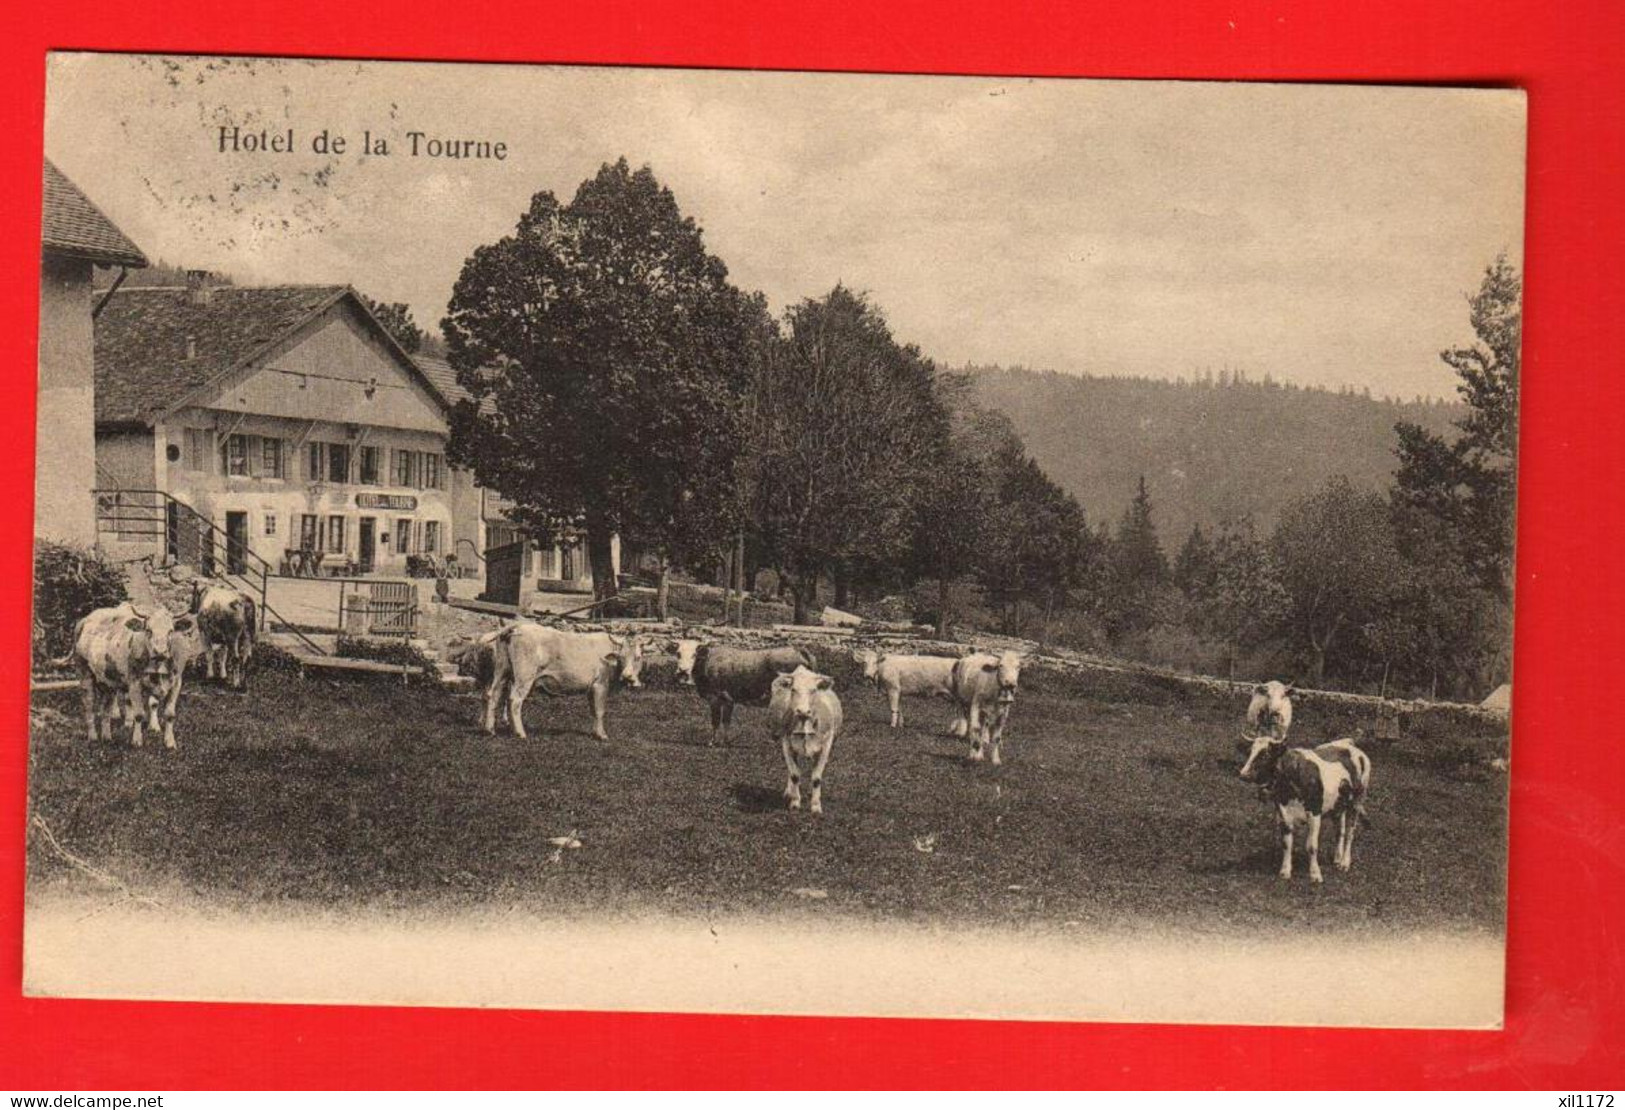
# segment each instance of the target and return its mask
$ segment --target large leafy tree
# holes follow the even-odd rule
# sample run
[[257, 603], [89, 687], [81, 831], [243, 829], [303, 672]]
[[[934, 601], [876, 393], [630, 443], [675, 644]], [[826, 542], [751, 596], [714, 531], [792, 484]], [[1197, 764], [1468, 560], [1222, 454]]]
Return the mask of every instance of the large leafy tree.
[[1193, 574], [1190, 595], [1199, 627], [1225, 644], [1229, 677], [1234, 678], [1238, 651], [1266, 641], [1276, 634], [1291, 603], [1269, 552], [1256, 533], [1252, 519], [1245, 516], [1222, 524], [1207, 556], [1212, 562], [1199, 574]]
[[695, 547], [699, 536], [725, 533], [738, 519], [735, 476], [763, 309], [728, 283], [726, 266], [706, 249], [700, 229], [647, 167], [633, 171], [623, 159], [604, 166], [563, 205], [549, 192], [536, 193], [512, 234], [477, 249], [465, 262], [442, 327], [451, 364], [476, 400], [461, 405], [454, 421], [453, 456], [473, 468], [480, 483], [512, 500], [517, 522], [543, 541], [576, 530], [584, 535], [598, 598], [615, 593], [610, 543], [617, 532], [660, 550]]
[[905, 571], [909, 579], [935, 581], [937, 592], [935, 623], [939, 637], [945, 638], [957, 613], [955, 583], [975, 577], [999, 561], [1002, 476], [1021, 463], [1024, 453], [1020, 438], [1007, 417], [978, 405], [973, 399], [970, 379], [963, 374], [938, 374], [938, 395], [950, 414], [949, 434], [938, 444], [938, 456], [922, 477]]
[[1470, 409], [1457, 424], [1458, 434], [1450, 440], [1410, 423], [1397, 424], [1399, 465], [1392, 498], [1404, 521], [1448, 532], [1450, 542], [1480, 583], [1503, 601], [1511, 598], [1522, 278], [1503, 254], [1488, 267], [1478, 290], [1468, 298], [1470, 322], [1477, 341], [1441, 352], [1441, 358], [1459, 375], [1458, 391]]
[[989, 514], [989, 538], [980, 572], [986, 592], [1003, 608], [1005, 632], [1015, 634], [1021, 630], [1022, 605], [1035, 606], [1043, 615], [1043, 635], [1047, 638], [1050, 619], [1057, 607], [1067, 605], [1071, 592], [1089, 584], [1095, 560], [1094, 540], [1081, 505], [1049, 478], [1037, 462], [1018, 449], [995, 460], [999, 471], [995, 506]]
[[1399, 562], [1388, 505], [1382, 495], [1358, 491], [1346, 477], [1336, 477], [1314, 492], [1287, 506], [1270, 542], [1283, 586], [1289, 599], [1288, 636], [1309, 658], [1309, 681], [1319, 682], [1335, 653], [1386, 610], [1393, 595], [1395, 569]]
[[784, 316], [783, 337], [766, 360], [751, 402], [750, 471], [754, 522], [764, 551], [789, 585], [798, 624], [808, 620], [821, 576], [838, 566], [898, 565], [906, 556], [915, 511], [948, 426], [946, 412], [936, 393], [934, 365], [914, 347], [895, 341], [881, 312], [864, 295], [838, 285], [828, 295], [793, 306]]

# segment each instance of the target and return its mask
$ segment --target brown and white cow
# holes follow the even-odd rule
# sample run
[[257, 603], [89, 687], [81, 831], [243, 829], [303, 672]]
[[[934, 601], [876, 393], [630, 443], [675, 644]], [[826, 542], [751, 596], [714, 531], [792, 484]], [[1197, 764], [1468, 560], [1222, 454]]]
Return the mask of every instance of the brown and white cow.
[[[476, 635], [460, 634], [449, 639], [442, 653], [446, 661], [457, 667], [459, 674], [473, 679], [477, 691], [482, 699], [489, 695], [495, 675], [495, 649], [497, 640], [505, 626]], [[508, 723], [507, 705], [505, 698], [497, 706], [498, 723]]]
[[497, 703], [505, 698], [514, 735], [526, 738], [522, 717], [523, 703], [534, 686], [551, 696], [586, 693], [591, 704], [594, 721], [593, 736], [607, 741], [604, 718], [608, 694], [617, 681], [634, 688], [639, 687], [644, 645], [640, 636], [619, 637], [603, 632], [575, 632], [522, 622], [498, 631], [493, 638], [493, 678], [487, 690], [483, 727], [488, 734], [494, 732]]
[[1284, 741], [1292, 721], [1293, 707], [1291, 696], [1296, 692], [1295, 687], [1274, 680], [1255, 686], [1247, 711], [1247, 722], [1254, 735], [1265, 734]]
[[1365, 817], [1364, 801], [1370, 785], [1371, 769], [1370, 759], [1351, 739], [1342, 739], [1312, 748], [1289, 748], [1283, 740], [1269, 736], [1251, 737], [1248, 757], [1239, 774], [1242, 780], [1263, 785], [1277, 811], [1278, 825], [1283, 843], [1283, 856], [1279, 872], [1283, 879], [1291, 878], [1293, 834], [1299, 822], [1307, 825], [1306, 847], [1310, 878], [1315, 884], [1323, 881], [1318, 856], [1321, 821], [1336, 815], [1340, 826], [1334, 861], [1340, 870], [1348, 870], [1352, 863], [1352, 846], [1357, 827]]
[[257, 628], [257, 614], [255, 602], [249, 595], [222, 583], [194, 580], [190, 610], [195, 618], [208, 679], [218, 678], [237, 690], [246, 691], [248, 665], [253, 653]]
[[708, 743], [715, 743], [720, 729], [724, 743], [731, 728], [733, 709], [738, 704], [767, 704], [774, 691], [776, 679], [801, 667], [816, 669], [816, 660], [807, 649], [789, 646], [764, 649], [747, 649], [718, 644], [703, 644], [696, 651], [692, 671], [696, 693], [710, 705], [712, 730]]
[[186, 667], [194, 651], [194, 619], [189, 615], [176, 617], [160, 606], [145, 613], [128, 601], [116, 607], [97, 609], [79, 620], [75, 629], [74, 662], [79, 674], [88, 738], [111, 740], [113, 717], [118, 714], [129, 729], [131, 746], [143, 746], [143, 726], [155, 733], [161, 729], [165, 747], [175, 748], [174, 720]]
[[834, 743], [842, 729], [843, 719], [842, 707], [830, 677], [816, 673], [804, 666], [798, 666], [793, 672], [779, 675], [772, 681], [769, 708], [769, 725], [773, 736], [780, 741], [788, 776], [784, 792], [790, 809], [801, 809], [801, 781], [810, 768], [810, 812], [822, 814], [821, 791], [825, 771]]
[[953, 735], [972, 739], [972, 760], [983, 760], [985, 748], [990, 748], [990, 762], [996, 766], [1001, 762], [1000, 749], [1004, 729], [1016, 695], [1022, 659], [1019, 652], [1006, 651], [997, 656], [983, 653], [970, 654], [954, 661], [952, 672], [952, 694], [959, 706], [960, 716], [953, 728]]
[[853, 652], [854, 661], [862, 666], [865, 679], [874, 683], [887, 697], [890, 710], [890, 726], [895, 729], [902, 727], [901, 699], [904, 695], [926, 697], [937, 696], [950, 698], [954, 696], [953, 673], [956, 660], [952, 657], [917, 655], [885, 655], [873, 649], [865, 648]]

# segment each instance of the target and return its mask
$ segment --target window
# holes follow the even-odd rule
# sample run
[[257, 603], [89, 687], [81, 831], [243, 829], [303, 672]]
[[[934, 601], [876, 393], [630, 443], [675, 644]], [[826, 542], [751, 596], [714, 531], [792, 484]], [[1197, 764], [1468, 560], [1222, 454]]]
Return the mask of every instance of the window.
[[264, 519], [264, 534], [267, 536], [273, 536], [277, 535], [277, 516], [273, 513], [266, 513]]
[[393, 485], [405, 487], [410, 485], [410, 458], [411, 452], [401, 449], [394, 449], [392, 453], [393, 457]]
[[425, 466], [424, 485], [428, 488], [438, 489], [442, 488], [442, 457], [435, 453], [425, 453], [423, 457]]
[[308, 446], [308, 459], [307, 476], [308, 480], [315, 482], [321, 481], [325, 473], [325, 463], [326, 457], [325, 444], [318, 442], [311, 442]]
[[379, 450], [376, 446], [364, 445], [358, 449], [358, 480], [361, 484], [374, 485], [379, 484]]
[[410, 543], [412, 531], [412, 522], [410, 518], [399, 518], [396, 523], [396, 553], [403, 556], [411, 551]]
[[345, 483], [349, 481], [350, 450], [348, 446], [343, 444], [327, 444], [328, 465], [327, 469], [329, 481], [337, 483]]
[[300, 549], [314, 551], [320, 547], [319, 537], [320, 519], [316, 514], [302, 514], [300, 518]]
[[439, 532], [440, 526], [439, 522], [430, 520], [424, 523], [422, 550], [424, 554], [436, 555], [439, 550]]
[[223, 470], [228, 476], [247, 476], [249, 472], [249, 458], [247, 437], [239, 434], [233, 434], [228, 436], [223, 446]]
[[552, 579], [557, 577], [555, 549], [551, 547], [547, 547], [540, 550], [540, 577]]
[[333, 515], [328, 518], [327, 547], [329, 553], [342, 554], [346, 548], [346, 518], [341, 515]]
[[276, 438], [266, 438], [262, 440], [260, 477], [280, 479], [284, 477], [283, 460], [283, 445], [281, 440]]

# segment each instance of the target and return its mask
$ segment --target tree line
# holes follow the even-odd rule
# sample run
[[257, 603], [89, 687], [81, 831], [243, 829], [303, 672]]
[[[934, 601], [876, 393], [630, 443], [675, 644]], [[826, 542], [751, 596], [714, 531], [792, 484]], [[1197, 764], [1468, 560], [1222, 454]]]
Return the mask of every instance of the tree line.
[[835, 604], [891, 596], [940, 628], [966, 623], [1134, 653], [1186, 638], [1185, 666], [1196, 651], [1222, 650], [1231, 669], [1266, 647], [1303, 667], [1305, 680], [1367, 681], [1377, 661], [1392, 686], [1428, 680], [1443, 692], [1483, 679], [1482, 659], [1511, 586], [1496, 594], [1489, 577], [1511, 547], [1481, 539], [1510, 520], [1510, 442], [1480, 405], [1515, 412], [1516, 335], [1507, 346], [1505, 310], [1480, 301], [1517, 294], [1516, 275], [1500, 261], [1473, 304], [1473, 323], [1502, 331], [1446, 358], [1463, 373], [1472, 414], [1453, 440], [1413, 424], [1399, 427], [1400, 477], [1387, 499], [1337, 480], [1289, 507], [1267, 538], [1240, 519], [1209, 535], [1194, 529], [1171, 563], [1163, 551], [1145, 482], [1116, 527], [1097, 525], [1028, 453], [1010, 420], [976, 403], [968, 374], [949, 372], [892, 333], [881, 307], [843, 284], [772, 316], [761, 294], [738, 289], [668, 188], [624, 159], [605, 165], [567, 201], [538, 192], [510, 235], [476, 249], [463, 265], [441, 326], [446, 356], [471, 396], [453, 413], [452, 460], [511, 501], [516, 522], [543, 543], [567, 534], [584, 540], [598, 599], [613, 597], [612, 537], [653, 556], [662, 586], [671, 570], [709, 568], [730, 557], [773, 570], [804, 623], [829, 589]]

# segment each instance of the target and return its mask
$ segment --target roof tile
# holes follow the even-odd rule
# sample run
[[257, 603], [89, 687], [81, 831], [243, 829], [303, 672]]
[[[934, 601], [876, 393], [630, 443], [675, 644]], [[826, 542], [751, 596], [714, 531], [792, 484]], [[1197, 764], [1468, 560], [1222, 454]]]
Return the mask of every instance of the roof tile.
[[44, 164], [42, 216], [42, 247], [48, 251], [86, 259], [99, 264], [144, 267], [149, 264], [145, 255], [63, 174], [47, 159]]
[[147, 422], [232, 369], [350, 292], [346, 286], [211, 287], [206, 302], [177, 287], [123, 287], [113, 292], [95, 322], [95, 405], [97, 422]]

